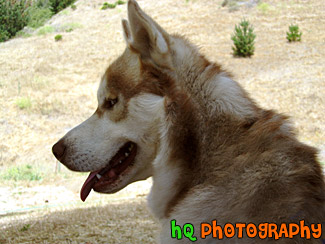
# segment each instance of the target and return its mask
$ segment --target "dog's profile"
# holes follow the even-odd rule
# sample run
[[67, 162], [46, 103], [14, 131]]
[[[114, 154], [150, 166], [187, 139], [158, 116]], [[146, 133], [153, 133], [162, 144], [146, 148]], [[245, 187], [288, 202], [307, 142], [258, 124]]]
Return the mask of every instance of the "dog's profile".
[[[316, 150], [298, 141], [286, 117], [269, 110], [260, 109], [236, 81], [218, 65], [207, 60], [196, 47], [179, 35], [170, 35], [146, 14], [140, 8], [134, 0], [129, 0], [128, 5], [128, 21], [123, 19], [122, 24], [127, 45], [123, 54], [108, 67], [102, 78], [98, 91], [98, 108], [90, 118], [69, 132], [53, 146], [53, 154], [68, 168], [75, 171], [91, 172], [80, 191], [83, 202], [92, 189], [102, 193], [115, 193], [133, 182], [153, 176], [153, 185], [147, 201], [150, 209], [161, 225], [160, 243], [190, 243], [187, 238], [180, 240], [171, 237], [171, 220], [176, 220], [177, 225], [181, 226], [190, 222], [195, 228], [198, 243], [215, 243], [219, 241], [229, 243], [321, 243], [324, 238], [325, 206], [325, 185], [321, 167], [316, 158]], [[217, 240], [211, 235], [204, 239], [199, 237], [200, 223], [209, 223], [216, 219], [219, 226], [223, 226], [228, 223], [274, 223], [278, 225], [285, 223], [299, 223], [304, 220], [305, 225], [320, 224], [323, 228], [321, 237], [307, 239], [297, 235], [291, 238], [251, 238], [244, 233], [243, 239], [237, 236]]]

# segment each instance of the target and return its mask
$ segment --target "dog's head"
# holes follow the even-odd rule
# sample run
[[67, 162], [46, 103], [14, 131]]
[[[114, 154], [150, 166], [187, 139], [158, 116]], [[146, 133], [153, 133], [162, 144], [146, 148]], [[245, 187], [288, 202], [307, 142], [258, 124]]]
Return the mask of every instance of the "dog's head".
[[129, 21], [123, 20], [122, 24], [127, 47], [122, 55], [108, 67], [101, 80], [97, 95], [98, 101], [98, 107], [95, 113], [88, 119], [70, 131], [52, 147], [53, 152], [57, 159], [70, 169], [76, 171], [91, 172], [84, 185], [81, 192], [81, 197], [84, 201], [91, 190], [106, 193], [113, 193], [136, 181], [148, 178], [152, 175], [152, 163], [156, 156], [160, 137], [159, 125], [164, 115], [165, 101], [164, 102], [165, 86], [171, 79], [166, 73], [172, 74], [172, 58], [173, 52], [170, 47], [170, 36], [157, 24], [141, 10], [135, 1], [131, 0], [128, 3], [128, 17]]

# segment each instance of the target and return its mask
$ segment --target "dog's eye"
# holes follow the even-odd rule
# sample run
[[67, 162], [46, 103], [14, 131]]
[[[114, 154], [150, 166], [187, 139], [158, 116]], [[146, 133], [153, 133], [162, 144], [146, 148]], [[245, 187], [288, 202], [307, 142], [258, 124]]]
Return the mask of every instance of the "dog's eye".
[[107, 109], [111, 109], [118, 101], [118, 100], [117, 98], [113, 99], [108, 98], [106, 99], [105, 100], [105, 101], [103, 105], [103, 107]]

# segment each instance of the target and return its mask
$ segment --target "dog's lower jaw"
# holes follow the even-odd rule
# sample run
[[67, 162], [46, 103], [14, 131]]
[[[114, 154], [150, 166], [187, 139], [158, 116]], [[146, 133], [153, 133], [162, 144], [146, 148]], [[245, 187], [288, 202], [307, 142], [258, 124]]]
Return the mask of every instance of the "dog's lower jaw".
[[127, 182], [123, 184], [121, 182], [117, 182], [108, 186], [94, 187], [93, 190], [98, 193], [107, 194], [111, 194], [115, 193], [119, 191], [125, 187], [130, 183], [128, 182]]
[[149, 164], [145, 166], [141, 169], [134, 169], [130, 168], [129, 173], [127, 169], [123, 174], [119, 175], [117, 180], [113, 184], [105, 185], [107, 186], [98, 187], [94, 186], [93, 190], [96, 192], [104, 194], [112, 194], [117, 192], [128, 186], [128, 185], [133, 183], [139, 181], [145, 180], [152, 176], [152, 163], [147, 163]]

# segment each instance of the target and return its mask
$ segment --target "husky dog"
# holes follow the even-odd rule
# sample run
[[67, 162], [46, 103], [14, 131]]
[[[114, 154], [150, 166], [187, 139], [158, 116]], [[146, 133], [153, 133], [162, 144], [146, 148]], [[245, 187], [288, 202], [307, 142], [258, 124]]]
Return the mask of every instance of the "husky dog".
[[[171, 220], [176, 220], [179, 227], [189, 222], [194, 228], [198, 243], [214, 243], [218, 242], [233, 243], [321, 243], [324, 238], [325, 206], [325, 185], [321, 167], [316, 158], [317, 150], [298, 141], [286, 117], [271, 110], [265, 110], [256, 105], [239, 84], [217, 64], [211, 62], [198, 52], [198, 48], [179, 35], [170, 35], [144, 12], [140, 8], [135, 0], [129, 0], [128, 5], [128, 21], [123, 19], [122, 24], [127, 46], [123, 54], [108, 67], [101, 80], [98, 91], [98, 108], [90, 118], [69, 132], [53, 146], [53, 152], [56, 158], [71, 170], [90, 173], [81, 190], [81, 200], [85, 200], [92, 189], [101, 193], [115, 193], [133, 182], [153, 177], [153, 184], [148, 199], [149, 208], [161, 224], [160, 243], [190, 243], [186, 237], [180, 240], [171, 236]], [[205, 238], [199, 238], [200, 223], [209, 223], [216, 219], [219, 226], [223, 226], [228, 223], [274, 223], [278, 225], [285, 223], [298, 223], [303, 220], [306, 225], [320, 223], [322, 237], [307, 239], [297, 235], [292, 238], [283, 237], [276, 241], [273, 235], [265, 239], [249, 237], [245, 231], [242, 239], [237, 235], [232, 238], [215, 239], [212, 235]]]

